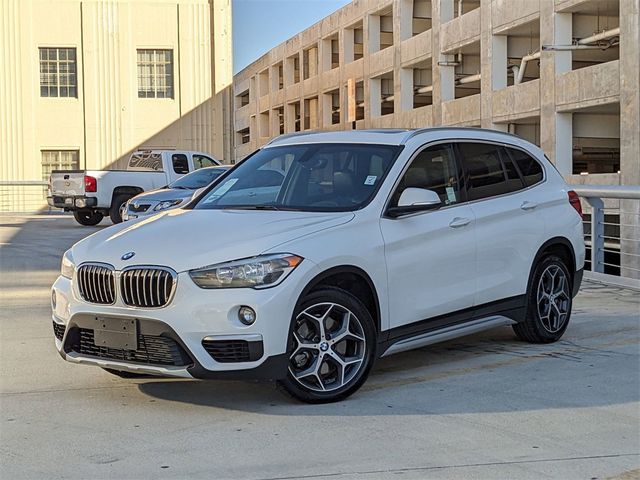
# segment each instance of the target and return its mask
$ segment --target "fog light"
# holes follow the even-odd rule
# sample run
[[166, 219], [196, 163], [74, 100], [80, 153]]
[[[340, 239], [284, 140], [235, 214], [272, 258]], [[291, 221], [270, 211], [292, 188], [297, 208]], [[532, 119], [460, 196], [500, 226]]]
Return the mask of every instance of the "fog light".
[[51, 299], [52, 308], [55, 310], [57, 303], [57, 298], [56, 291], [54, 290], [52, 290]]
[[75, 200], [75, 206], [79, 208], [85, 208], [86, 206], [86, 199], [85, 199], [80, 198]]
[[254, 323], [256, 319], [256, 314], [254, 310], [250, 307], [246, 306], [242, 306], [238, 312], [238, 317], [241, 322], [246, 325], [250, 325]]

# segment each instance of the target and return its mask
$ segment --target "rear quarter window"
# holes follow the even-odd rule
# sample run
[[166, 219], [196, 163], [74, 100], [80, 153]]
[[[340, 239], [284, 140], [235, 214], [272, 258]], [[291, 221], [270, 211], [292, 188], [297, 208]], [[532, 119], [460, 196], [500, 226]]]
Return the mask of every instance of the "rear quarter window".
[[543, 169], [539, 162], [522, 150], [511, 148], [506, 148], [509, 154], [518, 168], [527, 187], [539, 183], [543, 178]]

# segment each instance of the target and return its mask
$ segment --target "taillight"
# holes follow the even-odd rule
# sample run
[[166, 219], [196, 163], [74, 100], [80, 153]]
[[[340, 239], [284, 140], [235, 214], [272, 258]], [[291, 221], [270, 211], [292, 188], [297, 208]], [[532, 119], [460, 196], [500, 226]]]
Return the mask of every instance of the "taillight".
[[576, 211], [580, 216], [582, 219], [583, 215], [580, 199], [579, 196], [575, 191], [571, 190], [568, 193], [569, 202], [571, 205]]
[[85, 175], [84, 179], [85, 185], [85, 192], [97, 192], [97, 182], [96, 178], [91, 176]]

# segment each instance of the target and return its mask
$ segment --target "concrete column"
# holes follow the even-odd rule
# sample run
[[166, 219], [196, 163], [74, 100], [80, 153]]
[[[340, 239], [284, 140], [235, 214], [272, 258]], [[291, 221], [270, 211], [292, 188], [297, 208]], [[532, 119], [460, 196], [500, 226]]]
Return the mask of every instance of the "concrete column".
[[369, 53], [377, 52], [380, 48], [380, 17], [377, 15], [368, 15], [368, 37], [366, 47]]
[[[640, 93], [638, 87], [640, 83], [640, 61], [637, 50], [640, 43], [640, 29], [639, 25], [640, 5], [640, 0], [625, 0], [620, 2], [620, 20], [621, 38], [620, 51], [620, 121], [621, 167], [622, 185], [640, 185]], [[640, 200], [624, 200], [620, 202], [621, 214], [620, 218], [621, 226], [621, 272], [623, 276], [640, 279]]]
[[491, 77], [492, 91], [500, 90], [507, 87], [507, 68], [508, 64], [507, 57], [507, 35], [492, 35], [492, 42], [491, 71]]
[[[540, 61], [540, 85], [543, 86], [540, 90], [540, 147], [547, 155], [552, 162], [556, 163], [556, 117], [555, 94], [555, 53], [550, 51], [542, 51]], [[554, 0], [540, 0], [540, 39], [541, 45], [547, 45], [554, 44], [555, 40], [554, 35]], [[566, 127], [566, 123], [562, 124]]]
[[352, 62], [354, 59], [354, 29], [343, 29], [341, 33], [342, 43], [342, 47], [341, 52], [342, 56], [340, 64], [341, 64], [341, 68], [345, 64]]
[[400, 20], [399, 25], [400, 41], [405, 40], [411, 38], [413, 34], [413, 0], [400, 0], [399, 5], [400, 6], [399, 11]]
[[375, 78], [369, 80], [369, 98], [370, 110], [369, 115], [372, 117], [377, 117], [381, 115], [381, 79]]
[[308, 103], [309, 110], [310, 128], [312, 130], [317, 130], [319, 127], [319, 120], [318, 113], [319, 115], [318, 106], [318, 97], [313, 97], [315, 98], [310, 99]]
[[[481, 102], [481, 127], [486, 128], [493, 128], [492, 113], [492, 109], [493, 57], [492, 53], [494, 43], [492, 31], [492, 0], [481, 0], [480, 5], [480, 20], [481, 24], [480, 43], [480, 68], [481, 78], [480, 82], [481, 90], [481, 94], [480, 98]], [[505, 54], [505, 64], [506, 62], [506, 52]]]
[[396, 82], [400, 84], [400, 111], [409, 111], [413, 109], [413, 97], [414, 81], [413, 68], [398, 68], [399, 76], [399, 81]]
[[318, 46], [308, 49], [308, 63], [309, 73], [308, 77], [310, 78], [314, 76], [318, 75]]
[[442, 124], [442, 102], [454, 98], [454, 67], [440, 67], [439, 62], [446, 60], [446, 56], [440, 54], [441, 47], [440, 34], [440, 28], [441, 24], [453, 19], [454, 7], [453, 0], [434, 0], [432, 3], [432, 75], [433, 83], [432, 102], [433, 125], [438, 126]]
[[[572, 41], [572, 28], [572, 13], [556, 13], [554, 16], [554, 21], [555, 33], [554, 31], [555, 44], [571, 45]], [[555, 63], [555, 73], [558, 75], [572, 70], [572, 51], [557, 51], [554, 53]]]
[[559, 172], [565, 176], [569, 175], [573, 173], [573, 113], [555, 113], [555, 144], [554, 148], [555, 154], [555, 165]]
[[284, 117], [285, 133], [291, 133], [295, 131], [295, 103], [290, 103], [285, 105], [285, 115]]

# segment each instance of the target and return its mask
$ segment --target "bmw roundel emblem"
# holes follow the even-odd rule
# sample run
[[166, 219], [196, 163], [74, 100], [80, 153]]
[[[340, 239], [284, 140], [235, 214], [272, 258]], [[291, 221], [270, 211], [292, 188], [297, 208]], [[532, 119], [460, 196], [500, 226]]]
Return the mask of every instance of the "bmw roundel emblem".
[[135, 252], [128, 252], [124, 254], [123, 254], [121, 258], [123, 260], [128, 260], [135, 256]]

